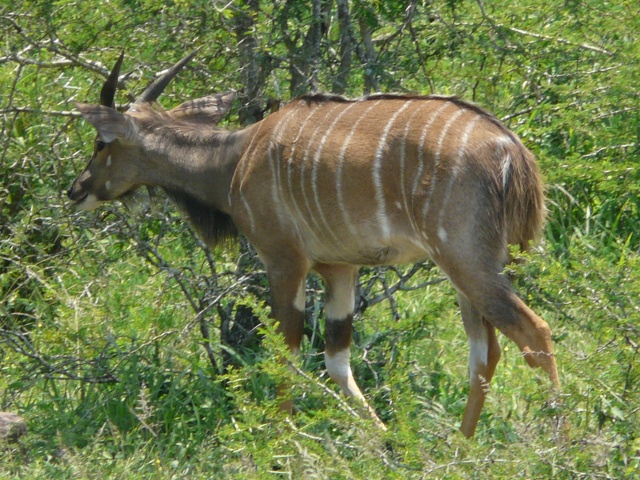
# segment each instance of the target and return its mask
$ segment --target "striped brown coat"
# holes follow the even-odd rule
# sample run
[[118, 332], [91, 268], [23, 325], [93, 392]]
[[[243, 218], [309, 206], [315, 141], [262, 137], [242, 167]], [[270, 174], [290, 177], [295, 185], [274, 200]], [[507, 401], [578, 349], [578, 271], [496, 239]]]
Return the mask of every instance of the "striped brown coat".
[[[530, 366], [544, 368], [555, 387], [559, 385], [549, 328], [512, 290], [502, 270], [509, 259], [508, 243], [526, 248], [541, 230], [545, 213], [542, 186], [535, 160], [516, 135], [483, 109], [454, 98], [430, 96], [374, 95], [356, 101], [324, 94], [300, 97], [257, 124], [238, 131], [228, 131], [215, 126], [234, 100], [231, 93], [190, 101], [166, 112], [150, 106], [170, 80], [189, 59], [189, 55], [148, 88], [124, 115], [111, 108], [121, 59], [104, 87], [100, 105], [77, 104], [80, 112], [99, 131], [92, 160], [70, 189], [69, 196], [79, 207], [88, 209], [122, 197], [142, 185], [162, 186], [209, 245], [239, 230], [252, 242], [265, 266], [272, 292], [272, 313], [292, 353], [298, 353], [302, 336], [306, 275], [313, 270], [323, 277], [326, 287], [326, 365], [329, 374], [349, 396], [356, 398], [380, 425], [353, 378], [349, 363], [355, 282], [359, 266], [404, 263], [431, 258], [455, 285], [469, 345], [470, 394], [461, 427], [463, 434], [473, 436], [485, 398], [485, 392], [500, 356], [496, 328], [516, 343]], [[284, 398], [283, 409], [291, 410], [291, 400]]]

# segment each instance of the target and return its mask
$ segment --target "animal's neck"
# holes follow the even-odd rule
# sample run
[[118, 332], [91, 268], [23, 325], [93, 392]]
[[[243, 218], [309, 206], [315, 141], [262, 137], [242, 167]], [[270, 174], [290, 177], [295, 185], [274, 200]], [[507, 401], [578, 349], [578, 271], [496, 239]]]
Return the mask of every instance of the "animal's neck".
[[170, 141], [166, 138], [156, 140], [151, 138], [147, 151], [148, 167], [146, 183], [159, 186], [176, 196], [183, 198], [191, 198], [205, 207], [228, 214], [230, 210], [228, 196], [234, 172], [241, 157], [247, 134], [245, 129], [237, 132], [220, 131], [216, 136], [206, 140], [192, 140], [177, 138]]
[[230, 215], [229, 193], [234, 173], [244, 151], [246, 140], [251, 134], [251, 128], [235, 132], [219, 131], [206, 138], [194, 138], [187, 135], [161, 135], [158, 131], [150, 135], [146, 144], [146, 159], [142, 183], [161, 187], [174, 202], [185, 218], [192, 226], [207, 245], [212, 246], [236, 236], [238, 232]]

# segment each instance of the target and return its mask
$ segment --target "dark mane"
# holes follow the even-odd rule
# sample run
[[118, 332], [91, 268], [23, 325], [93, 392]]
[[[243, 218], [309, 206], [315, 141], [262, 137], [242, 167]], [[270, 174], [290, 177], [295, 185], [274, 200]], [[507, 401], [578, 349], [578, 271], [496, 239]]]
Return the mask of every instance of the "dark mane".
[[298, 97], [294, 100], [304, 101], [308, 103], [323, 103], [327, 102], [348, 103], [357, 101], [340, 95], [335, 94], [321, 93], [314, 93], [312, 94], [306, 94]]
[[520, 143], [516, 136], [494, 115], [487, 110], [471, 102], [464, 100], [457, 96], [436, 95], [436, 94], [427, 95], [411, 94], [387, 93], [375, 93], [359, 98], [353, 99], [339, 95], [322, 93], [316, 93], [299, 96], [296, 100], [304, 101], [308, 103], [324, 103], [328, 102], [347, 103], [362, 101], [395, 100], [437, 100], [450, 102], [461, 108], [472, 111], [484, 117], [497, 126], [512, 138], [516, 143]]
[[167, 194], [190, 223], [206, 245], [211, 246], [227, 242], [234, 239], [238, 236], [238, 231], [233, 221], [229, 215], [211, 207], [206, 205], [200, 201], [184, 191], [165, 189]]

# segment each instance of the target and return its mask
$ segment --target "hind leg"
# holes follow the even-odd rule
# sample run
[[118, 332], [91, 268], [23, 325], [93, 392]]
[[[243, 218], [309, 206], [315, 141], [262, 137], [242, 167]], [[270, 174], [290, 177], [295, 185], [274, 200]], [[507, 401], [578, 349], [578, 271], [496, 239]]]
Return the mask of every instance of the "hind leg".
[[[492, 335], [494, 327], [504, 334], [518, 346], [529, 366], [542, 368], [547, 374], [554, 388], [559, 389], [559, 380], [552, 346], [550, 329], [546, 322], [536, 315], [511, 289], [506, 278], [498, 273], [492, 276], [481, 274], [473, 283], [476, 288], [463, 290], [477, 314], [486, 323], [484, 335]], [[471, 378], [471, 386], [469, 399], [461, 428], [463, 435], [472, 436], [484, 401], [484, 392], [478, 379]], [[491, 355], [487, 354], [488, 361], [485, 370], [488, 381], [493, 374]], [[497, 364], [497, 354], [494, 359]]]
[[512, 290], [506, 277], [500, 273], [486, 271], [471, 273], [467, 279], [458, 279], [454, 281], [471, 303], [489, 323], [498, 329], [518, 346], [529, 366], [541, 368], [546, 371], [553, 385], [559, 387], [559, 382], [551, 339], [551, 331], [547, 323], [535, 314]]
[[551, 339], [551, 331], [547, 323], [535, 314], [513, 291], [504, 275], [498, 275], [494, 281], [485, 283], [481, 292], [474, 295], [476, 297], [472, 302], [477, 306], [485, 318], [518, 346], [529, 366], [533, 368], [542, 368], [548, 375], [550, 380], [554, 387], [559, 387], [559, 379]]
[[[447, 274], [460, 293], [459, 298], [463, 298], [461, 308], [471, 347], [470, 369], [475, 368], [489, 380], [493, 375], [498, 356], [497, 342], [493, 338], [493, 328], [497, 328], [518, 346], [529, 366], [542, 368], [547, 374], [553, 386], [559, 389], [559, 381], [551, 339], [551, 332], [547, 323], [539, 317], [515, 294], [506, 276], [502, 272], [507, 251], [484, 241], [480, 248], [477, 244], [459, 246], [453, 248], [443, 245], [435, 261]], [[466, 436], [473, 435], [484, 401], [484, 393], [476, 374], [472, 371], [470, 395], [461, 429]], [[483, 364], [484, 348], [486, 348], [487, 363]]]
[[461, 432], [467, 437], [473, 437], [485, 401], [486, 393], [501, 355], [500, 348], [495, 333], [495, 328], [482, 317], [463, 294], [459, 293], [458, 298], [465, 330], [468, 338], [470, 348], [469, 365], [469, 373], [470, 389], [463, 419], [460, 428]]

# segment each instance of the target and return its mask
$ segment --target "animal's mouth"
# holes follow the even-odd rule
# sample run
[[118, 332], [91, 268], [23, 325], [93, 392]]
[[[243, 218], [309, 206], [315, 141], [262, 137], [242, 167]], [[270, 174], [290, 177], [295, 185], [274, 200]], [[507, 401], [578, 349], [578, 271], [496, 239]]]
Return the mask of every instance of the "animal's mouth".
[[78, 206], [84, 202], [87, 198], [89, 194], [87, 193], [89, 192], [85, 192], [78, 198], [72, 201], [74, 206]]
[[80, 210], [90, 211], [96, 209], [105, 202], [100, 200], [93, 194], [84, 192], [77, 198], [72, 199], [74, 207]]

